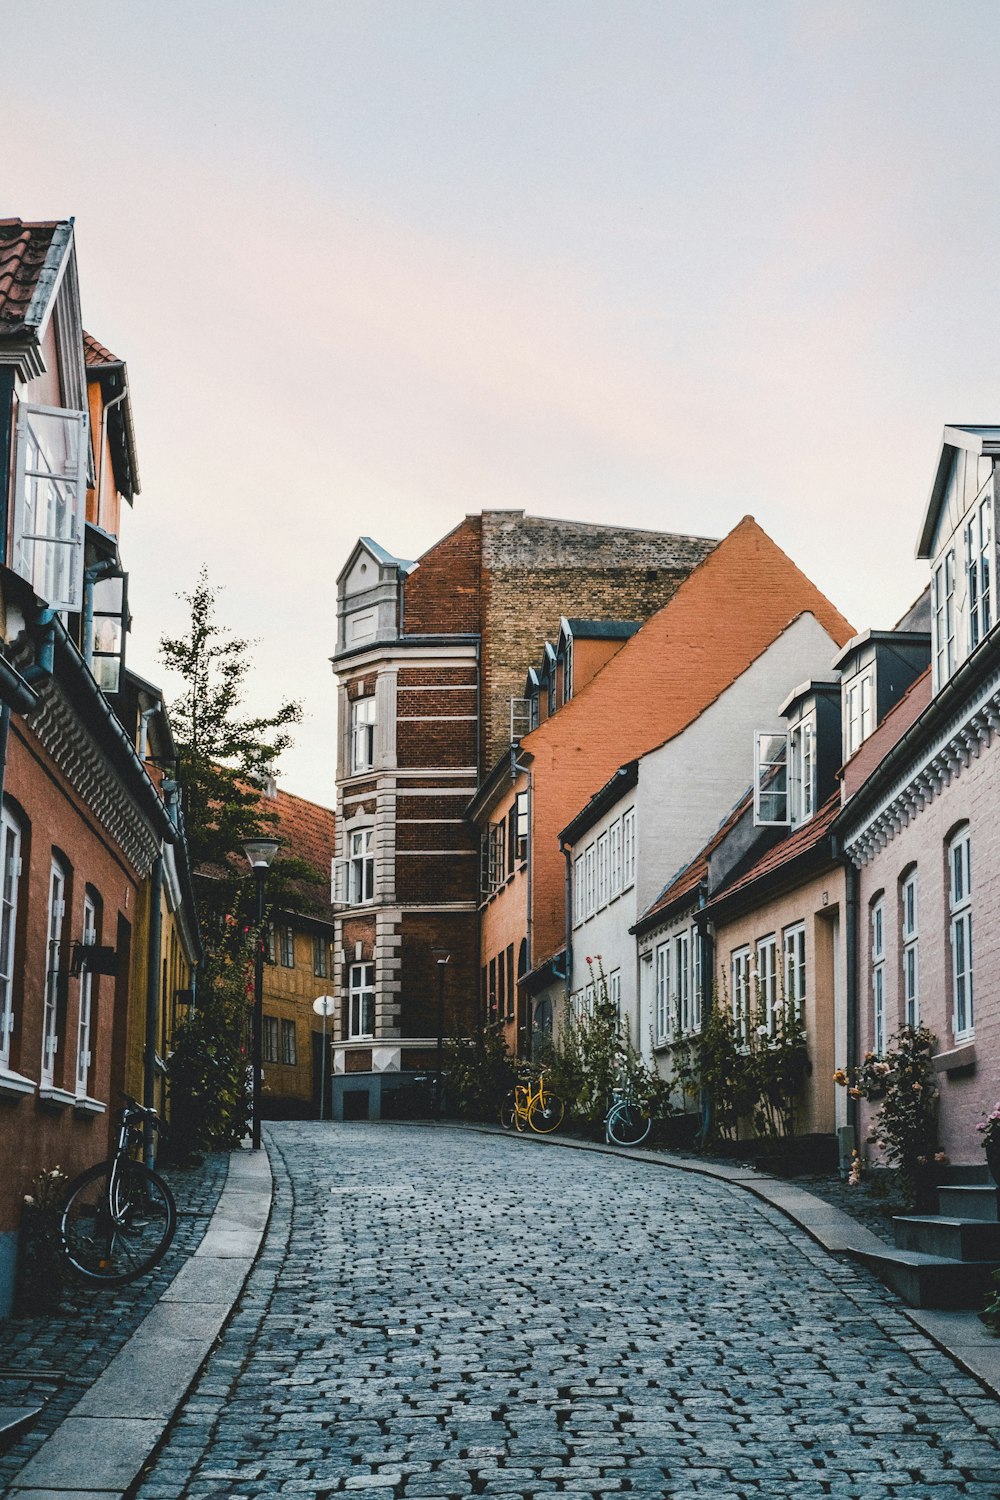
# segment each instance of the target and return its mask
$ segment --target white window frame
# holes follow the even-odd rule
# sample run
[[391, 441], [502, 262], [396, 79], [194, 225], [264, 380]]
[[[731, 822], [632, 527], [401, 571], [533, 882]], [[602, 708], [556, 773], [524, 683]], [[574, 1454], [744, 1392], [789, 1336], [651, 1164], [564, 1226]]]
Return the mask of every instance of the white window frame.
[[[88, 965], [84, 963], [80, 971], [78, 1015], [75, 1092], [77, 1098], [88, 1098], [88, 1084], [92, 1061], [91, 1033], [94, 977]], [[84, 897], [83, 913], [82, 942], [85, 947], [95, 945], [97, 940], [96, 919], [96, 904], [88, 892]]]
[[47, 938], [42, 1047], [40, 1082], [42, 1087], [50, 1088], [54, 1085], [55, 1059], [59, 1045], [58, 1011], [59, 1003], [60, 968], [66, 908], [66, 872], [54, 857], [51, 862], [47, 926]]
[[630, 807], [622, 816], [622, 891], [626, 890], [633, 885], [635, 880], [636, 866], [635, 809]]
[[584, 850], [585, 892], [585, 917], [590, 918], [596, 912], [596, 895], [597, 891], [596, 876], [596, 845], [592, 843]]
[[[82, 608], [84, 532], [88, 453], [88, 415], [85, 411], [25, 404], [19, 406], [16, 443], [15, 494], [11, 556], [13, 569], [28, 581], [36, 593], [54, 610], [79, 612]], [[47, 464], [38, 436], [41, 428], [49, 422], [59, 422], [66, 435], [67, 456], [61, 475]], [[39, 492], [44, 485], [51, 486], [46, 507], [47, 525], [41, 521]], [[57, 524], [52, 517], [53, 505], [61, 518]], [[29, 456], [29, 447], [39, 456], [33, 463]]]
[[691, 960], [692, 1031], [697, 1033], [701, 1032], [703, 1016], [702, 945], [701, 936], [696, 926], [690, 928]]
[[374, 749], [376, 718], [375, 696], [370, 694], [351, 701], [351, 773], [356, 774], [373, 769], [375, 756]]
[[956, 1042], [971, 1039], [974, 1034], [974, 1004], [971, 890], [971, 836], [969, 827], [965, 826], [953, 837], [948, 846], [949, 868], [949, 908], [952, 968], [953, 1035]]
[[798, 1023], [802, 1022], [806, 985], [805, 950], [805, 924], [800, 922], [783, 929], [782, 937], [784, 988], [785, 1003], [794, 1006], [794, 1014]]
[[14, 966], [18, 904], [21, 870], [21, 827], [5, 806], [0, 814], [0, 1068], [9, 1069], [11, 1044], [15, 1023], [14, 992]]
[[662, 1043], [668, 1039], [669, 1031], [670, 941], [665, 940], [657, 945], [655, 951], [655, 1007], [657, 1040]]
[[903, 1017], [905, 1024], [917, 1028], [920, 1024], [919, 985], [919, 901], [918, 873], [915, 868], [903, 880], [901, 890], [901, 989], [903, 1000]]
[[875, 696], [874, 667], [870, 666], [846, 684], [844, 691], [844, 760], [850, 758], [871, 734], [874, 728], [874, 700]]
[[609, 897], [609, 836], [607, 830], [598, 837], [596, 845], [597, 855], [597, 908], [600, 909], [607, 905]]
[[992, 478], [989, 482], [990, 493], [976, 506], [965, 527], [968, 626], [968, 645], [971, 653], [992, 629]]
[[673, 937], [673, 991], [675, 1023], [678, 1034], [687, 1035], [691, 1030], [691, 971], [690, 966], [691, 950], [690, 933], [686, 929]]
[[777, 1027], [777, 937], [773, 933], [757, 940], [755, 958], [759, 1003], [763, 1005], [764, 1020], [769, 1038], [775, 1038]]
[[934, 570], [932, 577], [932, 613], [935, 686], [938, 690], [952, 676], [957, 663], [955, 593], [956, 555], [953, 544], [947, 550]]
[[763, 731], [754, 732], [754, 826], [788, 826], [790, 821], [788, 786], [788, 736], [786, 731]]
[[731, 952], [732, 998], [733, 1015], [738, 1045], [745, 1046], [749, 1041], [749, 1028], [751, 985], [751, 951], [749, 945], [744, 945]]
[[[375, 1036], [376, 1018], [375, 963], [357, 963], [349, 967], [349, 979], [348, 1031], [350, 1040], [370, 1039]], [[366, 1024], [370, 1019], [370, 1029], [366, 1029]]]
[[608, 993], [610, 1001], [620, 1018], [621, 1012], [621, 973], [619, 969], [611, 970], [608, 979]]
[[579, 927], [584, 920], [586, 915], [585, 896], [585, 862], [584, 857], [582, 853], [574, 858], [573, 866], [574, 926]]
[[872, 1003], [872, 1051], [878, 1057], [884, 1057], [887, 1042], [885, 1002], [885, 903], [883, 895], [871, 904], [869, 920], [870, 932], [871, 983]]
[[815, 811], [815, 716], [809, 713], [788, 730], [788, 807], [789, 821], [792, 826], [797, 826], [809, 819]]
[[609, 899], [613, 900], [621, 893], [622, 885], [622, 828], [621, 819], [616, 819], [610, 826], [608, 831], [609, 841]]
[[348, 903], [352, 905], [367, 905], [374, 900], [374, 829], [370, 827], [348, 829]]

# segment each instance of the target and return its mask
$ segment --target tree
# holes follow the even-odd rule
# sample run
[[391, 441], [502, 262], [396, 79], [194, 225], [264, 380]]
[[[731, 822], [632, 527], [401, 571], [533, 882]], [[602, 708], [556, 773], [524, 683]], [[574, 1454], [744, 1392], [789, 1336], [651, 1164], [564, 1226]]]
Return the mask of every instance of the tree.
[[[218, 589], [211, 586], [204, 566], [191, 593], [179, 595], [190, 607], [189, 623], [185, 635], [160, 638], [160, 654], [165, 665], [182, 679], [182, 692], [170, 705], [171, 722], [178, 750], [178, 779], [182, 788], [186, 830], [192, 868], [201, 878], [198, 884], [207, 915], [216, 922], [251, 897], [241, 846], [248, 838], [266, 836], [277, 819], [262, 800], [260, 789], [274, 774], [281, 754], [292, 743], [288, 729], [302, 720], [301, 703], [287, 699], [272, 715], [248, 716], [242, 711], [246, 676], [251, 669], [253, 641], [233, 636], [215, 620]], [[281, 905], [282, 881], [322, 882], [324, 877], [300, 860], [285, 858], [276, 863], [268, 887], [274, 904]]]

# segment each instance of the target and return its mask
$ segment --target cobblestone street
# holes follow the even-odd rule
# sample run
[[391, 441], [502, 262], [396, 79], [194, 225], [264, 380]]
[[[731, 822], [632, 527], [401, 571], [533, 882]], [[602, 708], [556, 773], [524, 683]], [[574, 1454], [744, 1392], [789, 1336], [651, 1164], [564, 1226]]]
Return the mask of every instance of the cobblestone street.
[[829, 1256], [779, 1213], [732, 1186], [643, 1163], [449, 1127], [286, 1124], [268, 1127], [277, 1196], [265, 1245], [232, 1321], [138, 1492], [139, 1500], [357, 1493], [371, 1500], [614, 1495], [744, 1497], [979, 1497], [994, 1500], [1000, 1492], [997, 1404], [907, 1319], [893, 1296], [865, 1272]]

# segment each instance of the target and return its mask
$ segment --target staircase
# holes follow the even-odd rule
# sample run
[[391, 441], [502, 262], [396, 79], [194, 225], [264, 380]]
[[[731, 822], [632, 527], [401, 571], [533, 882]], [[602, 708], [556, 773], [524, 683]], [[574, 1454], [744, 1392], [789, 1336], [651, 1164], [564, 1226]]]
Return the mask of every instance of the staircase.
[[991, 1285], [992, 1272], [1000, 1267], [1000, 1223], [998, 1219], [998, 1192], [985, 1166], [951, 1166], [938, 1190], [939, 1213], [935, 1215], [908, 1215], [893, 1217], [895, 1248], [857, 1253], [857, 1257], [913, 1307], [979, 1310]]

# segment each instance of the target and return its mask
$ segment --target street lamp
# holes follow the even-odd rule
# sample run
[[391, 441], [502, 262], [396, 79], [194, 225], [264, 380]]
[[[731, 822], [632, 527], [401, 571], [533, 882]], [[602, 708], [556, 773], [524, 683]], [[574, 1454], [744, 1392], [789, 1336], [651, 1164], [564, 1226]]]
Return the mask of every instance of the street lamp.
[[267, 872], [279, 847], [279, 840], [264, 837], [245, 841], [243, 848], [256, 881], [258, 930], [255, 957], [254, 1002], [252, 1021], [252, 1150], [259, 1150], [261, 1146], [262, 1031], [263, 1008], [263, 949], [264, 889]]
[[442, 947], [432, 947], [432, 952], [438, 967], [437, 1053], [436, 1058], [435, 1118], [441, 1119], [443, 1103], [443, 1061], [445, 968], [451, 957], [450, 949]]

